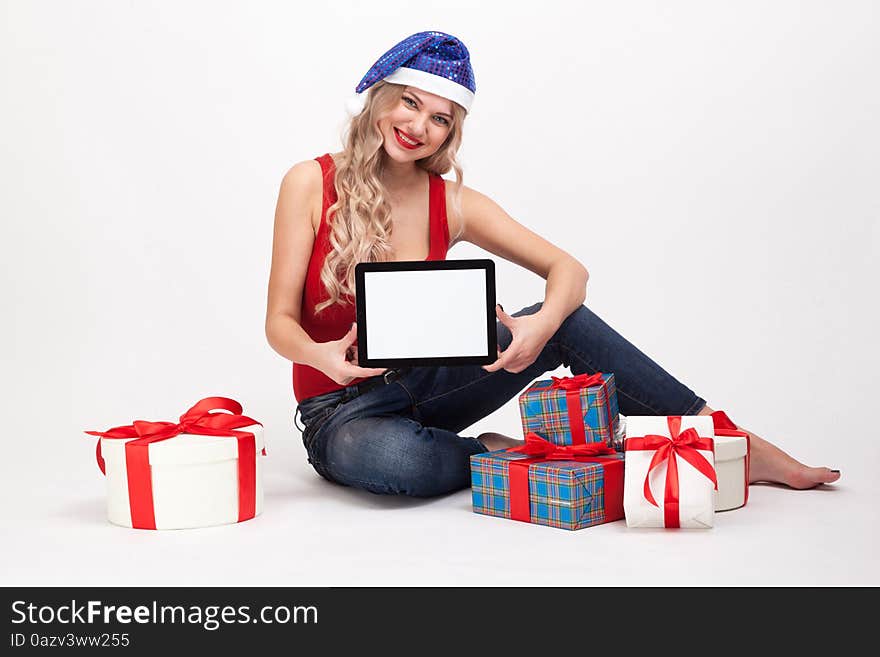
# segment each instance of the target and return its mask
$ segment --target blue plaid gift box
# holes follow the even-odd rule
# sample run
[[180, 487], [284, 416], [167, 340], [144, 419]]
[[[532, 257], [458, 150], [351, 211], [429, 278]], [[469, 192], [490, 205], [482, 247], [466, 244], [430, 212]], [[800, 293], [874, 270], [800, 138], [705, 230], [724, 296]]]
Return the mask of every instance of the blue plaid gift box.
[[568, 445], [598, 442], [611, 446], [619, 421], [618, 405], [614, 374], [597, 373], [592, 375], [581, 374], [574, 377], [552, 378], [535, 382], [518, 397], [524, 435], [533, 432], [539, 433], [555, 444]]
[[[623, 486], [624, 456], [598, 444], [561, 447], [553, 445], [534, 434], [528, 434], [527, 443], [534, 437], [558, 452], [553, 454], [532, 455], [514, 450], [502, 450], [474, 455], [470, 457], [473, 509], [477, 513], [565, 529], [574, 530], [623, 518]], [[596, 452], [601, 450], [601, 454], [578, 456], [569, 451], [579, 449]]]

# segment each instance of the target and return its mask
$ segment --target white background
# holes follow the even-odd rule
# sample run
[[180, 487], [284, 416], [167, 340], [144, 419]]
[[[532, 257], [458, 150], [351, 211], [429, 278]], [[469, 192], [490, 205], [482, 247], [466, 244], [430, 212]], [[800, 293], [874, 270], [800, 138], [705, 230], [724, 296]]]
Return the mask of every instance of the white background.
[[[0, 1], [0, 186], [2, 295], [3, 521], [4, 584], [713, 584], [880, 584], [878, 563], [877, 314], [880, 112], [878, 8], [866, 2], [427, 2], [33, 2]], [[381, 498], [325, 484], [309, 467], [294, 423], [290, 365], [268, 347], [263, 329], [274, 207], [280, 179], [291, 164], [339, 149], [347, 99], [373, 61], [405, 35], [431, 28], [453, 33], [470, 48], [478, 87], [461, 154], [467, 184], [497, 200], [514, 218], [569, 251], [589, 268], [588, 305], [712, 404], [808, 463], [841, 468], [840, 485], [803, 493], [755, 485], [749, 507], [720, 515], [708, 532], [627, 531], [622, 522], [570, 533], [472, 514], [468, 490], [432, 501]], [[105, 523], [103, 485], [85, 429], [102, 429], [136, 419], [171, 419], [208, 394], [235, 397], [265, 426], [268, 445], [265, 515], [245, 525], [172, 533], [126, 531]], [[510, 313], [542, 298], [543, 280], [497, 258], [498, 299]], [[515, 400], [465, 433], [493, 430], [518, 435], [518, 411]], [[486, 257], [484, 252], [464, 244], [451, 250], [450, 258]], [[716, 567], [690, 567], [696, 553]]]

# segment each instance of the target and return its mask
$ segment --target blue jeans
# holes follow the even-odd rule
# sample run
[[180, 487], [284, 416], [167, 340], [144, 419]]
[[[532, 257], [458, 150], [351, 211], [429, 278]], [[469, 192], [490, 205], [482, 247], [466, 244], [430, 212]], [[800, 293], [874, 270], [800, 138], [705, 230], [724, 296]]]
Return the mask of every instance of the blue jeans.
[[[620, 411], [624, 415], [696, 415], [706, 403], [615, 331], [584, 305], [567, 317], [531, 366], [516, 374], [502, 370], [490, 373], [478, 366], [414, 367], [389, 384], [376, 386], [361, 395], [356, 385], [303, 400], [298, 406], [304, 423], [303, 439], [310, 463], [321, 476], [333, 482], [382, 494], [400, 494], [421, 497], [440, 495], [470, 486], [469, 456], [488, 450], [477, 438], [458, 435], [462, 431], [502, 406], [540, 376], [563, 365], [573, 373], [614, 372]], [[509, 328], [497, 322], [498, 347], [506, 349], [512, 338]], [[539, 303], [515, 312], [514, 317], [533, 314], [543, 306]]]

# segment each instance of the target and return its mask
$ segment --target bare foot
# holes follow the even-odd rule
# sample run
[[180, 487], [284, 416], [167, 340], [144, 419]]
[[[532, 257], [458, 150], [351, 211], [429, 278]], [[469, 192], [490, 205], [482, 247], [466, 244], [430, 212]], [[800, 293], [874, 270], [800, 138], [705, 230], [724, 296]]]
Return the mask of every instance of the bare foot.
[[524, 441], [515, 439], [499, 433], [488, 432], [479, 435], [477, 439], [483, 443], [489, 451], [493, 451], [523, 445]]
[[[809, 489], [820, 485], [833, 483], [840, 478], [840, 472], [826, 467], [810, 467], [801, 463], [768, 441], [738, 425], [738, 429], [749, 433], [751, 454], [750, 459], [750, 483], [761, 482], [781, 483], [796, 489]], [[714, 410], [706, 406], [699, 415], [710, 415]]]

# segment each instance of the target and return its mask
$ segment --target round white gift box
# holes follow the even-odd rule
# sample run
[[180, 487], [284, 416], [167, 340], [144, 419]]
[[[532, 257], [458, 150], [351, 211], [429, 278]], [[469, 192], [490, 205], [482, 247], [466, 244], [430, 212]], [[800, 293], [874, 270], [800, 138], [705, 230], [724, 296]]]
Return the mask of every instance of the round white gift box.
[[746, 437], [715, 436], [715, 466], [718, 488], [715, 494], [715, 511], [722, 511], [736, 509], [746, 504], [748, 483], [747, 476], [748, 442]]
[[[149, 444], [149, 458], [156, 529], [184, 529], [236, 523], [239, 517], [238, 446], [236, 437], [181, 434], [171, 438]], [[106, 473], [108, 520], [114, 524], [132, 528], [125, 451], [125, 444], [131, 440], [101, 438], [101, 447]], [[254, 433], [256, 452], [255, 492], [255, 515], [261, 514], [263, 503], [261, 464], [264, 445], [263, 426], [251, 424], [235, 431]]]

